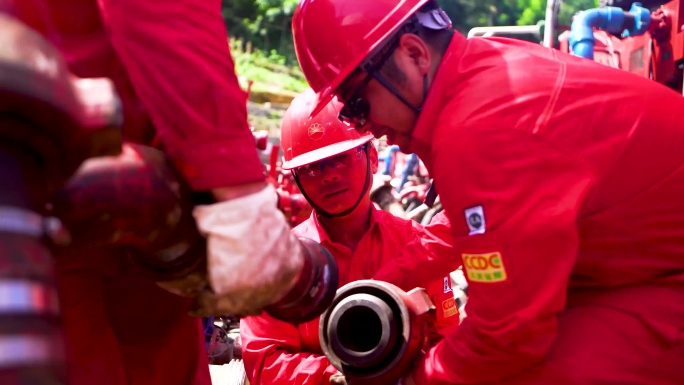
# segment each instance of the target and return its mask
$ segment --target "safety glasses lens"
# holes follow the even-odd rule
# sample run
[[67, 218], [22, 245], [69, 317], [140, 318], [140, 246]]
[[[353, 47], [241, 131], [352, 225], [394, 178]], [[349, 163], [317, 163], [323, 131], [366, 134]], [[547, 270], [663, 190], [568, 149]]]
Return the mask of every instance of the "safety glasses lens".
[[360, 97], [355, 97], [348, 101], [344, 106], [340, 112], [339, 117], [340, 120], [356, 128], [362, 128], [366, 123], [369, 115], [370, 105], [366, 100]]
[[330, 158], [322, 160], [318, 162], [296, 168], [295, 171], [296, 175], [300, 177], [317, 177], [321, 175], [327, 166], [334, 169], [343, 169], [363, 158], [366, 148], [366, 144], [365, 144], [351, 150]]

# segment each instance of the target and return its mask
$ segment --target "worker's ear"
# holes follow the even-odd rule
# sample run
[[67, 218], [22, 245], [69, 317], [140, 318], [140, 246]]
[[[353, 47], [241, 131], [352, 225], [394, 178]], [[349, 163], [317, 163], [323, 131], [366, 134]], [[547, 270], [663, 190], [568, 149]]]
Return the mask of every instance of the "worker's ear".
[[377, 173], [378, 169], [378, 162], [379, 164], [378, 157], [378, 153], [376, 148], [371, 141], [368, 143], [369, 149], [369, 154], [370, 168], [371, 174], [373, 174]]
[[[410, 33], [404, 33], [399, 39], [399, 43], [395, 53], [395, 61], [400, 62], [406, 65], [413, 65], [419, 72], [421, 76], [427, 74], [431, 67], [432, 60], [433, 60], [429, 47], [425, 41], [417, 35]], [[407, 71], [407, 69], [400, 65], [401, 70]]]

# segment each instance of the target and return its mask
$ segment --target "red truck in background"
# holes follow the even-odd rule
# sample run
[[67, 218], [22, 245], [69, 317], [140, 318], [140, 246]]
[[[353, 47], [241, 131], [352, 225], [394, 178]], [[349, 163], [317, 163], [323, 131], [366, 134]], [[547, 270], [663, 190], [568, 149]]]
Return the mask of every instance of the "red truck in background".
[[684, 80], [683, 76], [684, 62], [684, 8], [681, 0], [646, 0], [642, 2], [635, 2], [628, 0], [600, 0], [600, 7], [579, 12], [574, 16], [571, 26], [558, 25], [557, 18], [558, 12], [563, 3], [559, 0], [549, 0], [547, 4], [547, 14], [544, 22], [534, 26], [486, 27], [472, 28], [467, 37], [485, 36], [499, 36], [539, 42], [546, 46], [551, 47], [613, 67], [652, 79], [682, 93]]

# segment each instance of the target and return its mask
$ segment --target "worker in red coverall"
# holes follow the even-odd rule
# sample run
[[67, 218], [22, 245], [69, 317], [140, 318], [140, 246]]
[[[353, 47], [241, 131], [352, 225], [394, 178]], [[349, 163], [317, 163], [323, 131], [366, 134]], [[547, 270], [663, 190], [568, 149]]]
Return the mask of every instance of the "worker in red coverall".
[[[246, 96], [239, 86], [230, 54], [219, 0], [176, 0], [162, 3], [150, 0], [19, 0], [12, 4], [18, 17], [40, 32], [61, 50], [72, 72], [79, 77], [107, 77], [112, 79], [122, 100], [125, 117], [124, 140], [162, 148], [195, 191], [211, 191], [219, 203], [202, 206], [194, 212], [199, 228], [208, 238], [208, 278], [215, 295], [240, 299], [218, 314], [258, 309], [284, 291], [301, 265], [289, 247], [297, 239], [290, 235], [288, 224], [276, 208], [276, 193], [266, 182], [247, 121]], [[127, 275], [121, 254], [99, 250], [57, 260], [57, 275], [69, 370], [69, 385], [165, 384], [210, 384], [204, 339], [199, 319], [187, 315], [191, 300], [171, 294], [146, 279]], [[172, 289], [187, 289], [191, 283], [179, 282]], [[263, 269], [265, 257], [274, 270]], [[238, 268], [241, 274], [230, 274]]]
[[[315, 101], [315, 94], [310, 90], [295, 98], [285, 115], [282, 127], [281, 142], [284, 153], [283, 169], [292, 170], [300, 189], [314, 209], [310, 218], [293, 229], [293, 234], [310, 238], [322, 244], [332, 253], [338, 264], [340, 286], [353, 281], [372, 278], [379, 268], [393, 259], [429, 253], [422, 242], [425, 235], [421, 226], [414, 221], [401, 219], [374, 207], [369, 196], [371, 178], [378, 168], [378, 156], [370, 134], [360, 135], [352, 128], [337, 119], [340, 104], [334, 101], [312, 120], [308, 118]], [[244, 361], [247, 375], [252, 385], [343, 383], [343, 378], [323, 354], [320, 346], [318, 326], [319, 319], [304, 324], [292, 325], [277, 320], [265, 314], [241, 319], [240, 329]], [[457, 327], [459, 318], [447, 270], [443, 271], [438, 279], [425, 285], [436, 309], [431, 341], [441, 339], [441, 334]]]
[[456, 331], [431, 349], [403, 381], [407, 384], [684, 384], [684, 140], [684, 98], [666, 87], [635, 75], [531, 43], [501, 38], [466, 38], [451, 29], [451, 22], [433, 0], [302, 0], [293, 15], [293, 33], [298, 60], [311, 87], [318, 93], [318, 110], [335, 94], [345, 103], [341, 118], [378, 137], [384, 135], [406, 153], [417, 152], [434, 178], [452, 228], [455, 256], [461, 259], [469, 282], [468, 315]]

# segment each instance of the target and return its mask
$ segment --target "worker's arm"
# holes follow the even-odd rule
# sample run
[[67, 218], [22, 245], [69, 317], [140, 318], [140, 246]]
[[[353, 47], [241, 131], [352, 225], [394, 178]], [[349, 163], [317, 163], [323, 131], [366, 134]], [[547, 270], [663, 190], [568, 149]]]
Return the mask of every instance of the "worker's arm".
[[103, 19], [115, 48], [124, 65], [136, 92], [150, 116], [167, 153], [194, 190], [208, 190], [220, 187], [238, 186], [264, 181], [263, 168], [258, 158], [254, 140], [247, 121], [246, 95], [239, 86], [229, 49], [226, 31], [220, 10], [221, 0], [178, 0], [161, 3], [151, 0], [104, 0], [99, 2]]
[[440, 195], [453, 230], [455, 250], [463, 260], [464, 270], [469, 281], [468, 315], [458, 328], [430, 350], [413, 371], [412, 376], [417, 384], [468, 384], [494, 381], [522, 371], [543, 360], [556, 336], [557, 314], [564, 309], [568, 282], [578, 252], [578, 232], [575, 224], [578, 212], [588, 191], [595, 181], [590, 168], [579, 160], [558, 150], [530, 133], [507, 129], [484, 128], [450, 130], [433, 147], [434, 164], [444, 165], [434, 170], [435, 180], [439, 181]]
[[373, 275], [373, 279], [389, 282], [405, 290], [410, 290], [416, 287], [425, 287], [442, 278], [451, 271], [455, 270], [461, 265], [460, 256], [455, 253], [451, 243], [451, 234], [448, 238], [435, 231], [430, 231], [429, 227], [425, 227], [414, 221], [410, 221], [407, 230], [409, 241], [403, 246], [399, 254], [383, 266]]
[[[299, 385], [329, 384], [329, 379], [331, 375], [337, 372], [324, 355], [302, 352], [299, 332], [296, 326], [276, 320], [267, 315], [263, 315], [243, 318], [240, 325], [240, 330], [245, 368], [251, 384], [256, 385], [301, 384]], [[318, 325], [313, 323], [307, 326], [314, 327]]]
[[[399, 253], [381, 267], [377, 273], [373, 275], [373, 279], [392, 283], [406, 291], [419, 287], [424, 288], [435, 308], [430, 321], [430, 341], [432, 345], [457, 327], [459, 323], [459, 312], [453, 296], [450, 279], [451, 266], [447, 263], [442, 263], [453, 256], [453, 251], [449, 244], [431, 234], [421, 225], [414, 221], [397, 220], [396, 223], [401, 225], [394, 228], [396, 232], [403, 232], [401, 239], [403, 244]], [[389, 242], [397, 241], [385, 239]], [[434, 261], [440, 261], [439, 265]]]
[[455, 331], [459, 324], [459, 312], [451, 285], [451, 280], [449, 274], [445, 273], [443, 277], [426, 285], [425, 289], [429, 297], [435, 308], [432, 320], [430, 326], [430, 345], [433, 345]]
[[[265, 183], [263, 168], [258, 157], [255, 142], [247, 122], [246, 95], [239, 87], [230, 53], [219, 0], [176, 0], [161, 3], [153, 0], [103, 0], [98, 3], [113, 44], [125, 67], [133, 86], [154, 124], [165, 151], [194, 190], [211, 190], [220, 202], [196, 208], [194, 214], [199, 230], [208, 238], [207, 253], [208, 280], [212, 290], [203, 290], [198, 301], [198, 314], [257, 314], [263, 307], [275, 302], [292, 287], [304, 261], [298, 240], [290, 234], [288, 224], [277, 208], [277, 196], [275, 190]], [[195, 292], [202, 288], [202, 283], [188, 278], [164, 286], [174, 291]]]

